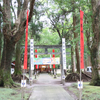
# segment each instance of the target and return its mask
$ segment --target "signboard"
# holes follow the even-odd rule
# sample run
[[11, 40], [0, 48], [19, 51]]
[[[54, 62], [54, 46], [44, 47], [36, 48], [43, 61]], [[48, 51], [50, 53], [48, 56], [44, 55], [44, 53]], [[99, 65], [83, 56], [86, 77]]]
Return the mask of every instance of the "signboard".
[[42, 58], [34, 58], [34, 65], [42, 65]]
[[60, 64], [60, 58], [58, 57], [56, 58], [34, 58], [34, 65], [38, 65], [49, 64]]
[[26, 80], [21, 80], [21, 87], [26, 87]]
[[60, 58], [58, 58], [54, 57], [56, 58], [51, 58], [51, 64], [60, 64]]
[[65, 42], [65, 38], [62, 38], [62, 53], [63, 65], [63, 69], [66, 69], [66, 49]]
[[14, 72], [14, 68], [11, 68], [11, 74], [15, 73]]
[[78, 89], [82, 89], [83, 87], [83, 81], [78, 81]]
[[51, 58], [42, 58], [42, 64], [51, 64]]
[[34, 40], [32, 39], [30, 39], [30, 60], [31, 66], [31, 70], [34, 70]]

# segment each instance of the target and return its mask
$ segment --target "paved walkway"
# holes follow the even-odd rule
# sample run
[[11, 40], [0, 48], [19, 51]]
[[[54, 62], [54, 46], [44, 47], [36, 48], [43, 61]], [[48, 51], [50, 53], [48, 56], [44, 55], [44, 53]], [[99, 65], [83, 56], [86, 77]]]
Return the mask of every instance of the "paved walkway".
[[33, 91], [31, 95], [29, 100], [75, 100], [68, 94], [69, 93], [65, 91], [61, 85], [54, 84], [56, 83], [54, 82], [59, 82], [59, 79], [54, 79], [51, 75], [47, 74], [40, 74], [38, 78], [37, 77], [37, 81], [34, 86]]

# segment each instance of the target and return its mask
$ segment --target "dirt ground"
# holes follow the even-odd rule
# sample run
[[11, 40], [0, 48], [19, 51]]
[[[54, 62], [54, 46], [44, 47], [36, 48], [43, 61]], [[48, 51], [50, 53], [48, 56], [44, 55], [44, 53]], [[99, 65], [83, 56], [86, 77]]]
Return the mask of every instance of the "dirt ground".
[[[68, 75], [67, 76], [65, 79], [66, 82], [76, 82], [80, 80], [80, 75], [76, 73], [72, 73]], [[87, 76], [86, 74], [82, 73], [82, 75], [81, 80], [85, 82], [90, 82], [91, 80], [91, 76]]]
[[[16, 82], [20, 83], [21, 81], [22, 78], [23, 80], [23, 75], [19, 75], [15, 76], [17, 75], [12, 75], [12, 78], [14, 82]], [[25, 75], [24, 77], [28, 82], [29, 80]]]

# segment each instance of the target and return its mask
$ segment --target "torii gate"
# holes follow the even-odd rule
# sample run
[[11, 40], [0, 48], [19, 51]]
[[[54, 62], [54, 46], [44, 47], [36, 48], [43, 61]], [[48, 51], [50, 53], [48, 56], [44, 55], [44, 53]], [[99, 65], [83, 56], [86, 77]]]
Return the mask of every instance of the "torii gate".
[[[64, 83], [63, 77], [64, 75], [63, 65], [62, 54], [62, 45], [34, 45], [34, 49], [46, 49], [44, 51], [46, 52], [38, 53], [40, 52], [35, 53], [34, 51], [34, 55], [51, 55], [55, 54], [56, 55], [60, 55], [60, 61], [61, 75], [61, 82]], [[59, 49], [60, 52], [48, 52], [48, 49]], [[64, 47], [68, 48], [71, 48], [71, 45], [67, 45]], [[25, 48], [24, 44], [23, 46], [22, 44], [22, 48]], [[30, 47], [30, 45], [28, 45], [28, 50]], [[66, 54], [71, 54], [68, 52], [66, 52]], [[32, 72], [31, 74], [30, 72], [30, 78], [31, 76]], [[27, 54], [30, 55], [30, 53]]]

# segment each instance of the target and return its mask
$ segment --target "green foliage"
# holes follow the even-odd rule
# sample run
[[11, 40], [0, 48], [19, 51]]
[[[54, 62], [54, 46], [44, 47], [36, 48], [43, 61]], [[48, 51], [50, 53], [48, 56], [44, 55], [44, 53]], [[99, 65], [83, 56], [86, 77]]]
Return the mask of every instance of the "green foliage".
[[58, 35], [56, 34], [58, 33], [50, 33], [52, 32], [48, 29], [50, 28], [44, 28], [42, 31], [42, 33], [40, 33], [40, 37], [41, 37], [40, 41], [35, 41], [35, 44], [40, 45], [57, 45], [59, 43], [59, 39], [60, 39]]
[[[37, 45], [58, 45], [59, 43], [60, 38], [59, 37], [57, 34], [58, 33], [53, 33], [49, 30], [48, 26], [46, 29], [45, 27], [42, 31], [42, 33], [40, 33], [40, 37], [41, 37], [39, 41], [37, 40], [34, 41], [34, 44]], [[44, 52], [43, 49], [38, 49], [38, 52]], [[48, 55], [46, 55], [42, 56], [44, 55], [38, 57], [48, 57]], [[52, 52], [52, 49], [49, 49], [48, 52]], [[55, 48], [55, 52], [59, 52], [58, 48], [57, 51]]]
[[65, 37], [67, 41], [70, 36], [68, 35], [70, 35], [69, 32], [70, 24], [68, 23], [70, 23], [67, 17], [67, 15], [70, 13], [66, 13], [68, 12], [64, 9], [63, 9], [60, 7], [59, 6], [57, 3], [58, 2], [52, 1], [54, 2], [50, 1], [49, 1], [51, 6], [47, 8], [49, 9], [46, 10], [46, 15], [47, 15], [51, 23], [50, 28], [53, 32], [57, 32], [58, 36], [59, 34], [60, 40], [61, 42], [61, 38], [64, 37]]
[[[30, 23], [29, 24], [29, 36], [30, 38], [34, 38], [34, 40], [38, 40], [39, 42], [40, 38], [40, 35], [39, 35], [42, 30], [43, 26], [43, 22], [41, 20], [40, 22], [40, 17], [43, 16], [44, 12], [43, 10], [45, 9], [42, 9], [44, 5], [39, 1], [35, 3], [34, 12], [34, 16], [32, 18]], [[41, 9], [38, 9], [39, 6]]]

